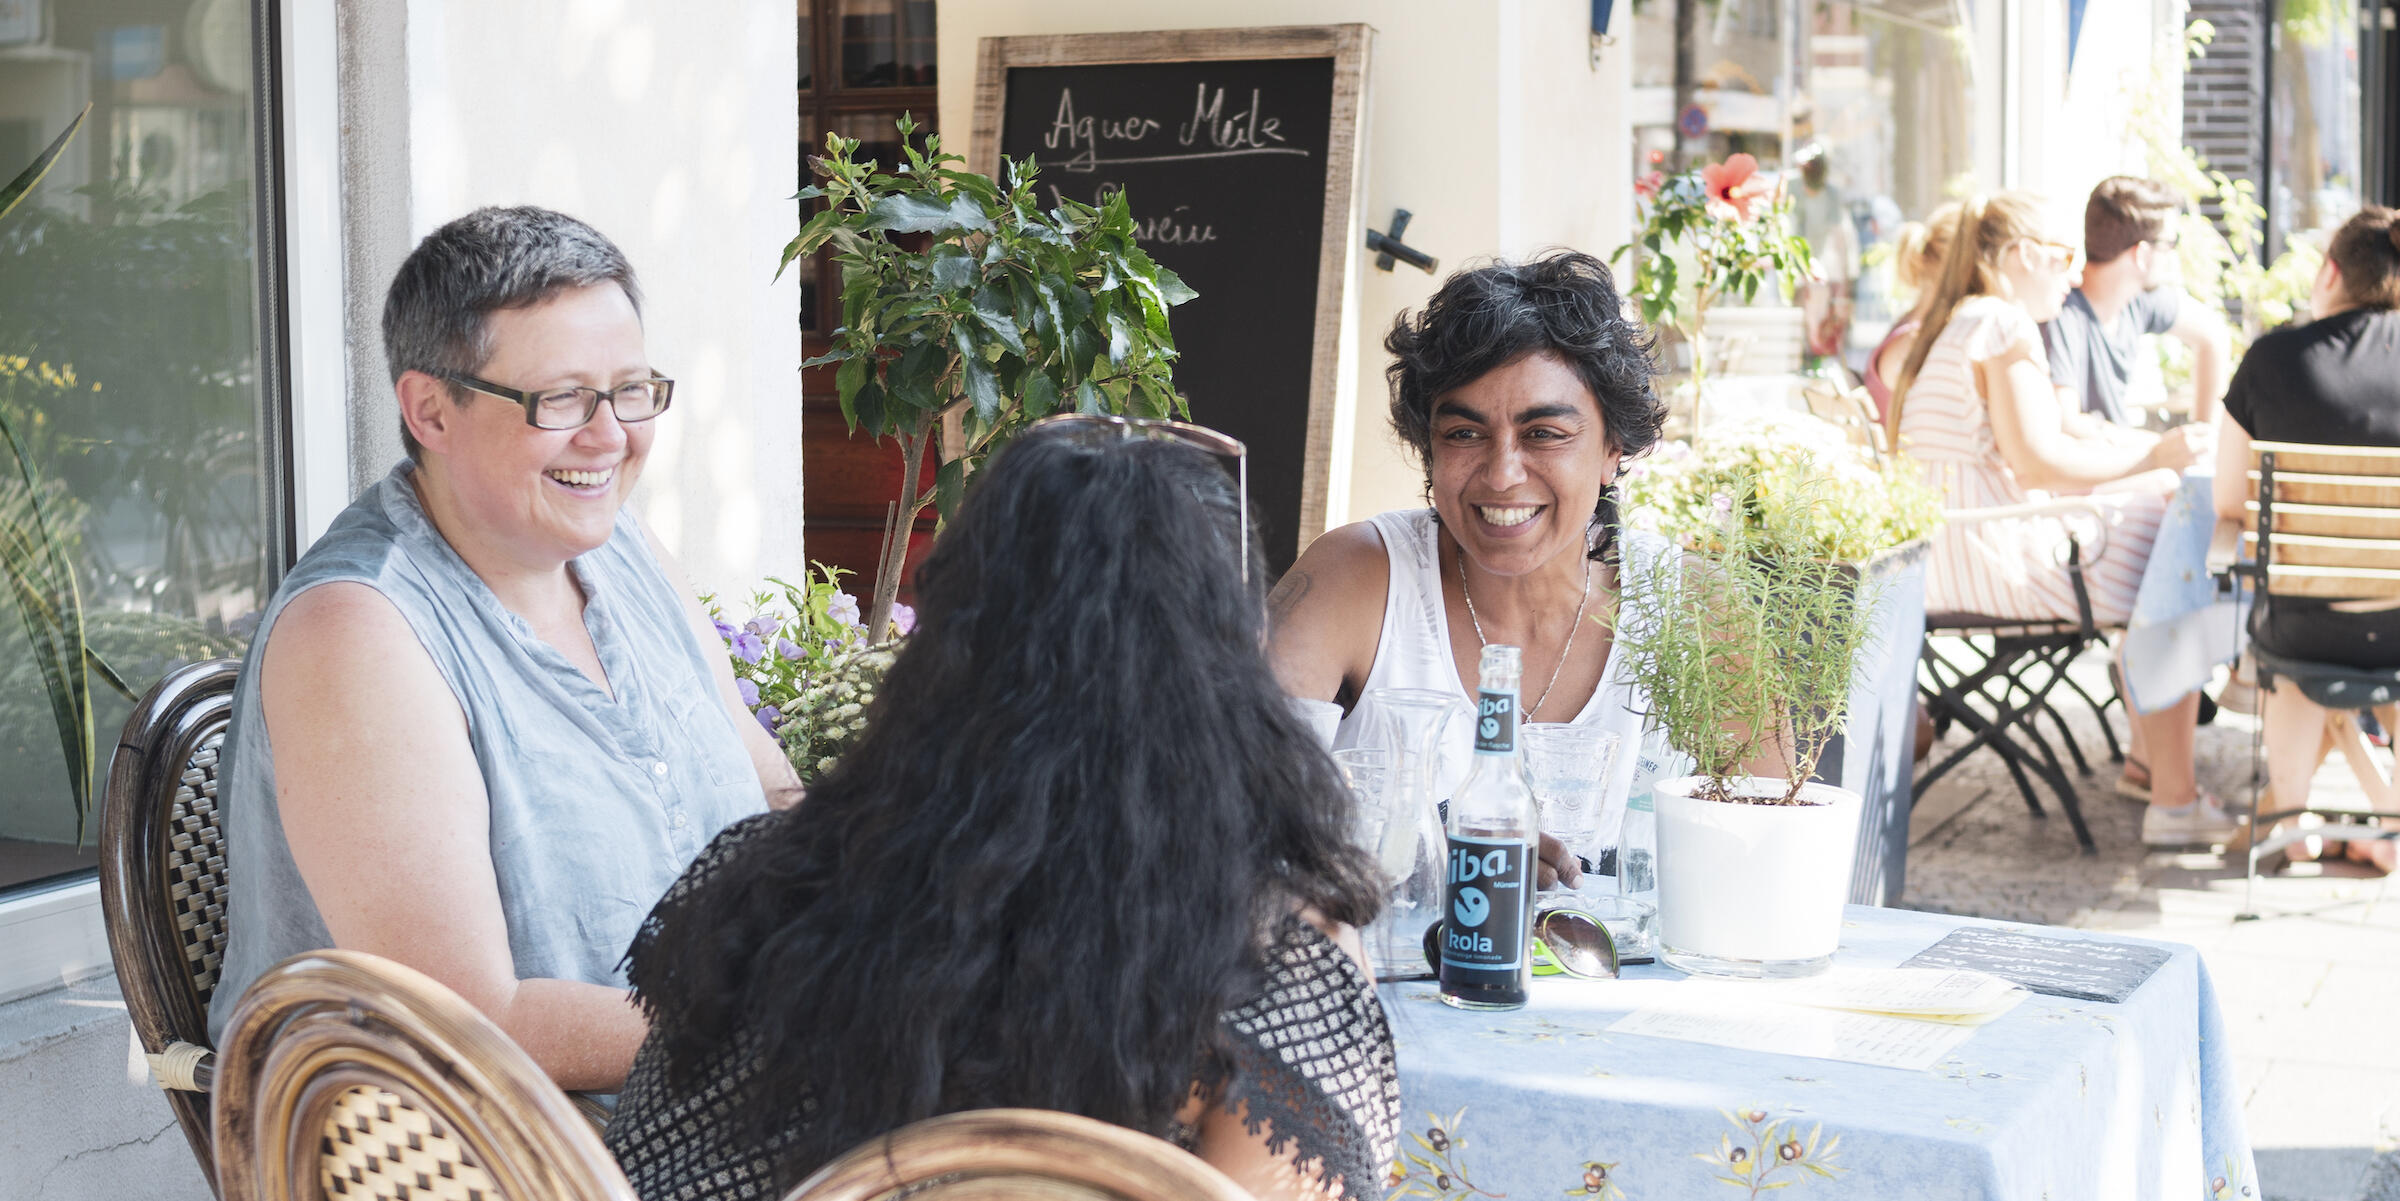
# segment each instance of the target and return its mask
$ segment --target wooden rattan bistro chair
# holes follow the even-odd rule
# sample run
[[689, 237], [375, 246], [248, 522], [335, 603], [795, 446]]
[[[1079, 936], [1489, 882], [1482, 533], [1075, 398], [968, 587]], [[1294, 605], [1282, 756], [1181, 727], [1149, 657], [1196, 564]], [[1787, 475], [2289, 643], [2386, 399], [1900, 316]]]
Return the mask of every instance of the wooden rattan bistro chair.
[[[870, 1201], [905, 1194], [912, 1201], [1250, 1201], [1250, 1195], [1219, 1170], [1171, 1144], [1106, 1122], [1067, 1113], [1028, 1109], [986, 1109], [949, 1114], [917, 1122], [846, 1153], [787, 1193], [783, 1201]], [[1345, 1190], [1352, 1196], [1375, 1193], [1381, 1181]]]
[[418, 972], [369, 954], [330, 950], [297, 955], [269, 970], [244, 993], [227, 1029], [215, 1094], [214, 1125], [221, 1195], [228, 1201], [325, 1201], [332, 1198], [371, 1198], [377, 1201], [633, 1201], [634, 1193], [581, 1108], [493, 1023], [456, 994]]
[[[2261, 442], [2252, 445], [2248, 508], [2254, 519], [2242, 537], [2243, 563], [2233, 574], [2256, 585], [2259, 608], [2271, 607], [2276, 597], [2303, 597], [2353, 603], [2363, 608], [2387, 608], [2400, 599], [2400, 449]], [[2361, 818], [2400, 814], [2400, 789], [2374, 755], [2355, 717], [2360, 710], [2376, 709], [2391, 729], [2400, 701], [2400, 670], [2297, 660], [2251, 646], [2261, 688], [2280, 680], [2327, 710], [2327, 737], [2353, 770], [2372, 812], [2305, 805], [2264, 813], [2265, 799], [2253, 807], [2252, 830], [2265, 830], [2283, 819], [2312, 814], [2327, 819], [2325, 826], [2248, 840], [2243, 917], [2256, 916], [2249, 901], [2261, 859], [2307, 836], [2335, 842], [2400, 838], [2400, 831], [2381, 829]], [[2253, 738], [2254, 776], [2259, 743]]]
[[100, 876], [106, 932], [130, 1021], [205, 1176], [214, 1181], [208, 1090], [213, 1070], [206, 1019], [226, 946], [226, 866], [216, 804], [218, 752], [229, 722], [238, 660], [211, 660], [179, 668], [160, 681], [131, 713], [112, 758], [102, 803]]

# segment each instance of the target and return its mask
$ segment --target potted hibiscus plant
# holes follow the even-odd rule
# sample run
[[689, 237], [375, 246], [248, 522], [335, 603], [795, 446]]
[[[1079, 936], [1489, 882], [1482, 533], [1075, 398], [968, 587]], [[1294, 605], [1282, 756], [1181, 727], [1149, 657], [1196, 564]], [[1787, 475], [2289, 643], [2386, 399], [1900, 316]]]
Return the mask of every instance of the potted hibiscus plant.
[[1611, 252], [1612, 263], [1639, 247], [1626, 295], [1639, 305], [1645, 323], [1672, 327], [1690, 349], [1690, 388], [1697, 412], [1709, 365], [1705, 336], [1709, 310], [1730, 298], [1752, 303], [1763, 285], [1772, 278], [1787, 301], [1793, 285], [1815, 273], [1808, 243], [1790, 229], [1791, 197], [1758, 175], [1754, 157], [1737, 153], [1724, 161], [1672, 176], [1651, 172], [1635, 185], [1642, 222], [1633, 239]]
[[[1759, 476], [1746, 473], [1711, 498], [1711, 523], [1683, 536], [1677, 549], [1627, 557], [1618, 645], [1633, 680], [1649, 699], [1648, 721], [1694, 761], [1694, 774], [1654, 785], [1661, 958], [1683, 971], [1716, 975], [1786, 977], [1814, 974], [1831, 964], [1849, 888], [1862, 802], [1859, 793], [1811, 780], [1827, 745], [1843, 730], [1857, 662], [1874, 644], [1874, 617], [1884, 588], [1849, 565], [1826, 557], [1813, 510], [1829, 500], [1822, 487], [1800, 482], [1796, 494], [1770, 497]], [[1750, 764], [1781, 761], [1778, 776], [1750, 775]]]

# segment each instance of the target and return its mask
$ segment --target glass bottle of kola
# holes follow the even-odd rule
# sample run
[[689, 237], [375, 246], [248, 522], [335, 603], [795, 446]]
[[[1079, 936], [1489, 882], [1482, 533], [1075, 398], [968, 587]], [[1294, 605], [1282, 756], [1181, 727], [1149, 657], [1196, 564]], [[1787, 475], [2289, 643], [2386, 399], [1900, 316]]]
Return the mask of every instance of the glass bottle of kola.
[[1472, 770], [1449, 799], [1446, 827], [1447, 865], [1439, 974], [1442, 1001], [1467, 1009], [1514, 1009], [1526, 1004], [1530, 974], [1530, 918], [1536, 889], [1538, 816], [1534, 793], [1517, 744], [1521, 655], [1516, 646], [1488, 645], [1482, 649]]

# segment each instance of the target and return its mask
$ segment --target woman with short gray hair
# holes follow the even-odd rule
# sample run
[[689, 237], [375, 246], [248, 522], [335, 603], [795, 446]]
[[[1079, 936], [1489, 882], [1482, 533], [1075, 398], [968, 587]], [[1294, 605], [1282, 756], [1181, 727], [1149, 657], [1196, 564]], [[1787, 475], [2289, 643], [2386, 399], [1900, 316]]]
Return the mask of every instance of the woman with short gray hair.
[[565, 1088], [609, 1094], [621, 1085], [647, 1025], [628, 999], [620, 960], [647, 911], [719, 829], [800, 791], [780, 751], [743, 706], [711, 625], [671, 559], [625, 506], [675, 389], [648, 360], [634, 274], [618, 248], [581, 221], [539, 208], [485, 208], [436, 229], [405, 260], [388, 293], [382, 328], [409, 457], [354, 502], [288, 574], [264, 615], [238, 685], [221, 780], [230, 885], [226, 973], [212, 1000], [212, 1027], [220, 1032], [245, 984], [282, 957], [329, 946], [379, 953], [430, 975], [487, 1013]]

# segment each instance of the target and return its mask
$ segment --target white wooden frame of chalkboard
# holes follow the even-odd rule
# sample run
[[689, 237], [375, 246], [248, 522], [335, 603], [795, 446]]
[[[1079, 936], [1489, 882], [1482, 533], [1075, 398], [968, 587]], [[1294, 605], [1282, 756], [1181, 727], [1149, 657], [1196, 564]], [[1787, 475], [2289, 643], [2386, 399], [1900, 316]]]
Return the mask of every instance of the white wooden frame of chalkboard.
[[990, 37], [980, 40], [969, 155], [970, 169], [989, 175], [997, 173], [1008, 73], [1010, 68], [1331, 57], [1333, 76], [1301, 506], [1297, 524], [1300, 550], [1327, 528], [1335, 411], [1340, 374], [1342, 310], [1360, 239], [1355, 207], [1364, 141], [1364, 95], [1371, 28], [1362, 24]]

